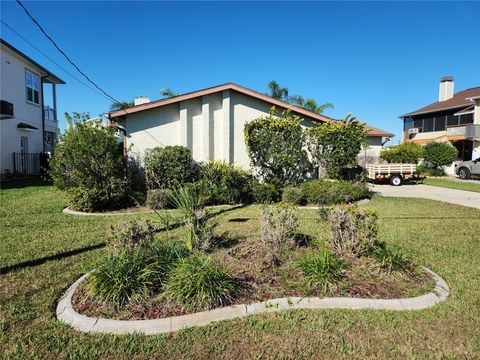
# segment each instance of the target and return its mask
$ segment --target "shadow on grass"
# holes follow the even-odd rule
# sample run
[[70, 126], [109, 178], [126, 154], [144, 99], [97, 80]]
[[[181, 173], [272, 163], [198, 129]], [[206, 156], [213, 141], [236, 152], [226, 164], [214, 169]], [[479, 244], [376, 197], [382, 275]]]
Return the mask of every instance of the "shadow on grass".
[[59, 253], [41, 258], [30, 260], [20, 263], [0, 268], [0, 275], [6, 274], [15, 271], [23, 269], [40, 265], [52, 260], [59, 260], [93, 250], [97, 249], [102, 248], [107, 244], [105, 243], [99, 243], [101, 244], [93, 245], [77, 249]]
[[27, 187], [38, 186], [48, 186], [53, 185], [51, 181], [44, 180], [43, 178], [34, 177], [30, 177], [32, 178], [26, 178], [10, 180], [2, 180], [0, 183], [0, 189], [18, 189]]

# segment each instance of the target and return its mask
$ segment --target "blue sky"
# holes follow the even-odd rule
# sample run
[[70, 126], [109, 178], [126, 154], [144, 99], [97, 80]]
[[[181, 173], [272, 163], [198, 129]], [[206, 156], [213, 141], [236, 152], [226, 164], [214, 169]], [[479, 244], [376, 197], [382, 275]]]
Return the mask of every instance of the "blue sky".
[[[272, 79], [289, 88], [290, 93], [315, 98], [319, 103], [332, 102], [336, 109], [326, 111], [326, 115], [339, 119], [349, 112], [372, 125], [396, 133], [395, 144], [401, 138], [401, 121], [397, 116], [437, 100], [439, 78], [445, 75], [454, 75], [456, 91], [480, 85], [480, 26], [480, 2], [304, 2], [193, 2], [24, 2], [25, 6], [78, 65], [110, 94], [120, 100], [130, 100], [137, 95], [146, 95], [153, 99], [160, 98], [159, 89], [167, 86], [178, 92], [187, 92], [228, 82], [233, 82], [265, 93], [267, 83]], [[57, 93], [59, 113], [78, 111], [96, 115], [109, 109], [111, 102], [73, 79], [2, 24], [1, 36], [66, 81], [67, 85], [58, 87]], [[1, 2], [1, 19], [72, 73], [80, 77], [31, 22], [16, 2]], [[66, 126], [62, 115], [60, 127]]]

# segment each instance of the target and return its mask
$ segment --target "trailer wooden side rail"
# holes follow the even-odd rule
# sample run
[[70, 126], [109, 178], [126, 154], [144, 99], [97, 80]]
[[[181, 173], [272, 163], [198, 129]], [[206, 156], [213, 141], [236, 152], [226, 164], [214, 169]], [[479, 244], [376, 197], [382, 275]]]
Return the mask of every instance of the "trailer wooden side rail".
[[388, 179], [392, 185], [397, 186], [401, 185], [402, 181], [408, 179], [415, 177], [416, 169], [416, 164], [367, 164], [366, 166], [368, 179], [377, 180], [384, 180]]

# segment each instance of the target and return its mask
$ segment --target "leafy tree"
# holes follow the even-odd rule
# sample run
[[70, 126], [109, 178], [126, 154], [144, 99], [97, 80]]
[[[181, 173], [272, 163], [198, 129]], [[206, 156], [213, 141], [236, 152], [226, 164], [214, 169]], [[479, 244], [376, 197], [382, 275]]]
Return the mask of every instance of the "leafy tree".
[[173, 91], [171, 88], [166, 87], [161, 89], [160, 90], [160, 94], [166, 97], [172, 97], [177, 96], [180, 94], [178, 93]]
[[100, 122], [92, 121], [88, 122], [74, 122], [61, 137], [53, 157], [50, 162], [50, 175], [58, 188], [66, 192], [72, 206], [78, 210], [91, 211], [114, 209], [125, 205], [128, 182], [125, 175], [124, 163], [121, 148], [118, 144], [116, 130], [110, 127], [103, 127]]
[[338, 179], [342, 177], [343, 169], [354, 168], [357, 164], [357, 156], [361, 149], [364, 143], [363, 139], [366, 135], [366, 130], [364, 124], [356, 120], [356, 118], [349, 113], [342, 121], [334, 121], [322, 124], [316, 127], [309, 129], [309, 147], [314, 165], [319, 166], [325, 169], [329, 177]]
[[127, 108], [135, 106], [133, 101], [122, 101], [120, 102], [116, 102], [111, 104], [110, 109], [112, 111], [127, 109]]
[[419, 145], [415, 143], [408, 142], [404, 142], [404, 143], [390, 147], [390, 148], [382, 150], [380, 154], [380, 158], [390, 163], [410, 163], [417, 164], [423, 157], [424, 153], [424, 149]]
[[263, 180], [269, 183], [280, 185], [296, 184], [303, 180], [306, 175], [311, 169], [311, 167], [305, 147], [306, 134], [300, 124], [302, 120], [297, 116], [292, 114], [288, 111], [283, 111], [280, 117], [276, 116], [276, 110], [273, 106], [269, 115], [263, 116], [246, 123], [244, 129], [245, 141], [252, 165]]
[[457, 155], [457, 149], [448, 143], [444, 142], [429, 142], [424, 147], [424, 160], [427, 165], [435, 169], [439, 169], [443, 166], [447, 166], [451, 164], [455, 159]]

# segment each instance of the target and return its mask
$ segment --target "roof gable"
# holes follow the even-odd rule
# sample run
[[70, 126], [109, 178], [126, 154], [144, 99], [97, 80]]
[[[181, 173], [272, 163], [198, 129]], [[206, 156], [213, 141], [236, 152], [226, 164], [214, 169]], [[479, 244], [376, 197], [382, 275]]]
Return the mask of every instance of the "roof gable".
[[468, 89], [455, 93], [451, 99], [439, 102], [438, 101], [417, 110], [400, 116], [401, 118], [411, 116], [434, 112], [467, 107], [473, 103], [467, 98], [478, 96], [480, 96], [480, 87], [476, 87]]

